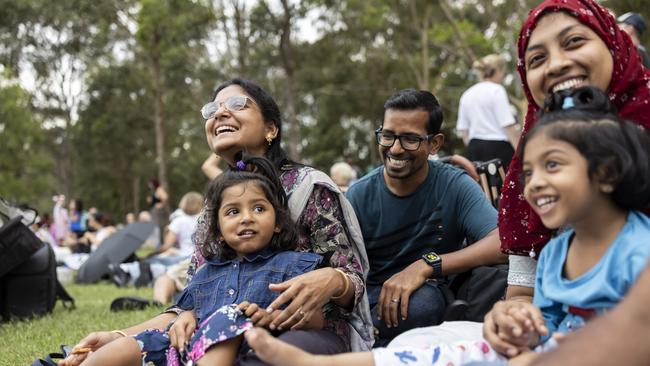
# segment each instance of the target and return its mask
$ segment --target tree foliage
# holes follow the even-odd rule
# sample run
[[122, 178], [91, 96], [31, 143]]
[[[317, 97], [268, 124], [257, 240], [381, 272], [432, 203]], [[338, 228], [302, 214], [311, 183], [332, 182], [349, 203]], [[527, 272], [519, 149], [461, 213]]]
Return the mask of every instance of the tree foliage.
[[[62, 192], [117, 215], [144, 208], [148, 180], [157, 176], [166, 181], [174, 208], [181, 195], [190, 190], [203, 191], [206, 180], [199, 167], [209, 153], [205, 142], [204, 123], [197, 110], [211, 97], [214, 86], [239, 74], [257, 81], [273, 93], [285, 117], [284, 146], [296, 159], [325, 170], [336, 161], [345, 160], [365, 171], [379, 163], [373, 132], [381, 124], [384, 100], [396, 90], [409, 87], [429, 89], [440, 99], [445, 117], [443, 131], [447, 137], [442, 154], [463, 153], [462, 144], [453, 131], [460, 94], [477, 80], [470, 69], [473, 60], [489, 53], [503, 54], [509, 62], [506, 86], [514, 105], [523, 112], [526, 106], [515, 69], [517, 32], [528, 11], [539, 0], [341, 0], [259, 0], [112, 0], [90, 1], [0, 0], [0, 147], [0, 195], [49, 208], [51, 195]], [[619, 13], [635, 10], [650, 18], [643, 0], [602, 0], [603, 4]]]

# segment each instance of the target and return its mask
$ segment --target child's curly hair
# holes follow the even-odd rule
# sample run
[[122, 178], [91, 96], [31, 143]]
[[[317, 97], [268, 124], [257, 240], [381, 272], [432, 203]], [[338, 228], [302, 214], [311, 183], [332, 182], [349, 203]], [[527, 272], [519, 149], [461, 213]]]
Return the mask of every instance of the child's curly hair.
[[202, 254], [206, 258], [218, 257], [225, 259], [232, 259], [236, 257], [236, 252], [223, 241], [218, 240], [221, 235], [218, 213], [221, 205], [223, 191], [232, 186], [245, 182], [255, 184], [261, 189], [275, 210], [276, 226], [280, 228], [279, 234], [275, 232], [268, 247], [275, 252], [293, 250], [297, 247], [298, 237], [295, 225], [291, 219], [288, 207], [288, 200], [272, 162], [263, 157], [250, 156], [242, 155], [235, 167], [226, 171], [216, 178], [209, 184], [206, 195], [207, 206], [205, 216], [207, 227], [207, 236], [203, 242], [198, 244]]

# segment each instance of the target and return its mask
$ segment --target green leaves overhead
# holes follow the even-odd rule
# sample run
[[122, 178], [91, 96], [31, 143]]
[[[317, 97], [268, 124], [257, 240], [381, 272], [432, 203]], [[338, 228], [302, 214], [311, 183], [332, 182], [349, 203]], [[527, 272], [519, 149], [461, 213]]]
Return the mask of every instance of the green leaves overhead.
[[[332, 163], [344, 159], [366, 170], [380, 163], [372, 131], [382, 123], [384, 100], [397, 89], [416, 87], [432, 90], [444, 108], [445, 154], [464, 151], [453, 131], [459, 95], [476, 81], [470, 69], [474, 58], [490, 53], [504, 54], [509, 60], [507, 89], [520, 110], [525, 107], [515, 69], [517, 32], [529, 9], [540, 0], [341, 0], [259, 0], [76, 0], [70, 1], [0, 0], [0, 150], [0, 195], [39, 203], [48, 212], [50, 195], [63, 192], [121, 217], [124, 212], [145, 208], [146, 183], [150, 178], [164, 176], [170, 190], [172, 209], [185, 191], [203, 191], [206, 180], [199, 167], [209, 154], [199, 110], [220, 82], [241, 75], [260, 82], [275, 96], [285, 116], [284, 147], [300, 160], [327, 171]], [[632, 10], [641, 12], [650, 20], [643, 0], [609, 0], [601, 2], [620, 13]]]

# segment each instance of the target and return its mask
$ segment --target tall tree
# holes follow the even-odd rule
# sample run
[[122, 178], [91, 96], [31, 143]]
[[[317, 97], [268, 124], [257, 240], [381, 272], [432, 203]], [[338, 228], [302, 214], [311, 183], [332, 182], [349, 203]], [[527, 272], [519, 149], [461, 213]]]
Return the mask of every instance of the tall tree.
[[[165, 108], [166, 102], [171, 102], [168, 89], [181, 86], [185, 79], [182, 71], [191, 68], [192, 62], [186, 62], [199, 53], [200, 40], [204, 38], [209, 28], [209, 23], [214, 19], [210, 8], [204, 3], [198, 1], [180, 0], [141, 0], [140, 4], [141, 8], [137, 17], [138, 29], [136, 36], [143, 56], [147, 59], [151, 71], [152, 83], [151, 89], [154, 95], [154, 121], [156, 148], [156, 159], [158, 166], [158, 177], [162, 185], [168, 189], [168, 183], [165, 148]], [[171, 76], [183, 76], [179, 79]]]

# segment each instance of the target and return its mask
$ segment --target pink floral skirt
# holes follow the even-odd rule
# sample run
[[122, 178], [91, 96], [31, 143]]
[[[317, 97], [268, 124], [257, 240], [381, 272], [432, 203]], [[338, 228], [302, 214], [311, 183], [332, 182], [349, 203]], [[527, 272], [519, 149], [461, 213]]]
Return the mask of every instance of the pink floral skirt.
[[181, 354], [174, 348], [170, 346], [168, 332], [154, 329], [145, 331], [135, 336], [141, 349], [143, 365], [167, 366], [188, 365], [196, 364], [197, 360], [201, 358], [209, 348], [223, 341], [234, 338], [242, 334], [247, 330], [253, 327], [251, 320], [247, 317], [234, 305], [227, 305], [218, 309], [203, 321], [196, 330], [189, 344], [188, 351]]

